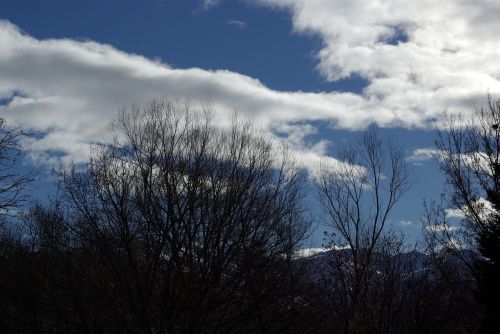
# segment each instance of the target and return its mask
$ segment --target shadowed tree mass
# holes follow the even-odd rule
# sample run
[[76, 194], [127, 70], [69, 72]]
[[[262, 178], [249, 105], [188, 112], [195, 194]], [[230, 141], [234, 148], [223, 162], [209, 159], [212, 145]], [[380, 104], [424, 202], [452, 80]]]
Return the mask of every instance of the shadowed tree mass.
[[[28, 193], [23, 191], [32, 177], [11, 173], [21, 148], [22, 130], [9, 130], [2, 122], [0, 143], [1, 173], [0, 207], [4, 214], [0, 242], [0, 331], [7, 333], [405, 333], [494, 333], [498, 287], [498, 217], [499, 101], [490, 100], [487, 109], [480, 109], [474, 122], [463, 126], [450, 120], [448, 127], [441, 130], [437, 141], [440, 163], [451, 187], [442, 204], [425, 205], [425, 245], [411, 245], [389, 225], [392, 210], [413, 182], [404, 152], [369, 127], [356, 144], [343, 150], [335, 164], [321, 163], [315, 178], [308, 178], [285, 145], [279, 145], [263, 136], [249, 123], [235, 117], [228, 127], [216, 125], [210, 107], [194, 107], [185, 101], [163, 98], [123, 111], [113, 124], [113, 141], [92, 146], [89, 163], [64, 166], [57, 171], [58, 193], [49, 203], [31, 205], [29, 210], [7, 215], [25, 204]], [[326, 227], [324, 252], [304, 258], [299, 251], [308, 237], [315, 219]], [[445, 208], [455, 207], [464, 214], [459, 229], [449, 221]], [[323, 209], [319, 214], [313, 210], [316, 205]], [[307, 196], [312, 191], [318, 196]]]

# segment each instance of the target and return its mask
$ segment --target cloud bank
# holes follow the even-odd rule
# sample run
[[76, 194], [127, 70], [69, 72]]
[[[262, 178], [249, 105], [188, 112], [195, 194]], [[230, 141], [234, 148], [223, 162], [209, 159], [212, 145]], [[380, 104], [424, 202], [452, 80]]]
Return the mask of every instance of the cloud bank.
[[[0, 44], [2, 49], [0, 53], [0, 111], [10, 125], [42, 131], [46, 134], [32, 143], [34, 159], [41, 162], [69, 161], [84, 162], [88, 156], [88, 144], [102, 137], [120, 109], [134, 104], [141, 105], [153, 98], [163, 95], [188, 98], [198, 102], [210, 98], [216, 112], [216, 121], [222, 124], [229, 122], [235, 109], [244, 117], [254, 120], [258, 126], [270, 130], [280, 125], [303, 121], [322, 120], [334, 121], [341, 127], [360, 127], [364, 123], [376, 121], [387, 125], [387, 120], [381, 115], [375, 115], [362, 108], [363, 98], [351, 93], [328, 93], [280, 92], [269, 89], [256, 79], [226, 70], [210, 71], [197, 68], [179, 69], [137, 55], [124, 53], [110, 46], [89, 41], [85, 42], [66, 39], [38, 40], [21, 32], [19, 28], [6, 21], [0, 21]], [[354, 108], [347, 113], [344, 107], [348, 105]], [[320, 155], [319, 149], [324, 146], [319, 145], [313, 150]], [[284, 138], [294, 133], [285, 131]], [[307, 145], [302, 145], [300, 149], [309, 149]]]
[[223, 124], [229, 122], [236, 107], [242, 116], [254, 120], [258, 126], [269, 129], [278, 124], [306, 119], [329, 119], [333, 105], [339, 111], [346, 101], [360, 99], [353, 94], [315, 94], [298, 92], [290, 93], [270, 90], [257, 80], [240, 74], [223, 70], [209, 71], [197, 68], [179, 69], [136, 55], [124, 53], [110, 46], [89, 41], [85, 42], [66, 39], [52, 40], [37, 40], [23, 33], [14, 25], [5, 21], [0, 21], [0, 110], [10, 125], [43, 131], [46, 135], [33, 142], [33, 151], [37, 160], [44, 161], [56, 157], [83, 163], [87, 159], [89, 142], [96, 140], [106, 133], [110, 123], [120, 109], [134, 104], [141, 105], [153, 98], [164, 95], [187, 98], [196, 101], [210, 100], [216, 111], [217, 122]]
[[447, 0], [443, 1], [425, 0], [416, 1], [398, 0], [257, 0], [261, 5], [288, 10], [292, 16], [294, 30], [299, 33], [319, 35], [324, 45], [317, 54], [319, 72], [328, 80], [333, 81], [357, 74], [369, 82], [363, 93], [363, 105], [372, 107], [373, 113], [385, 113], [391, 124], [399, 123], [404, 126], [425, 126], [435, 118], [440, 118], [443, 111], [469, 113], [476, 103], [482, 102], [487, 93], [498, 94], [500, 90], [500, 40], [495, 36], [500, 27], [500, 2], [493, 0]]
[[[217, 121], [227, 123], [235, 109], [273, 134], [279, 128], [281, 135], [289, 140], [299, 152], [310, 152], [306, 162], [311, 164], [325, 154], [328, 141], [306, 144], [303, 135], [314, 132], [311, 121], [325, 121], [334, 127], [346, 129], [363, 129], [372, 123], [386, 127], [428, 127], [442, 116], [443, 111], [467, 113], [472, 111], [475, 103], [482, 103], [487, 92], [500, 94], [500, 41], [494, 33], [500, 29], [500, 2], [461, 0], [438, 2], [427, 0], [412, 2], [404, 0], [256, 0], [259, 5], [286, 10], [291, 14], [294, 30], [299, 33], [320, 35], [324, 45], [317, 54], [317, 69], [326, 80], [334, 81], [355, 74], [365, 78], [368, 84], [361, 94], [345, 92], [289, 92], [270, 89], [254, 78], [226, 70], [211, 71], [198, 68], [180, 69], [136, 55], [123, 52], [111, 46], [94, 42], [65, 39], [38, 40], [24, 33], [10, 22], [0, 20], [0, 111], [10, 124], [43, 131], [46, 135], [33, 142], [34, 159], [45, 162], [55, 160], [85, 162], [88, 154], [88, 143], [105, 134], [117, 111], [133, 104], [141, 105], [152, 98], [164, 95], [200, 100], [210, 99], [216, 111]], [[219, 1], [205, 1], [210, 7]]]

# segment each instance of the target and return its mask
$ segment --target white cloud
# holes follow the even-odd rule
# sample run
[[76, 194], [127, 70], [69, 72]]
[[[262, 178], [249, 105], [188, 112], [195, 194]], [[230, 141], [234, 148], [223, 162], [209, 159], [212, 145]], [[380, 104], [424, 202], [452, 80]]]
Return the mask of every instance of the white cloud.
[[465, 218], [465, 216], [462, 210], [458, 209], [449, 208], [445, 210], [446, 218], [449, 219], [461, 219]]
[[202, 0], [202, 8], [206, 10], [217, 6], [220, 4], [221, 0]]
[[449, 208], [445, 210], [447, 220], [448, 219], [467, 219], [474, 220], [474, 215], [478, 214], [480, 219], [484, 221], [488, 221], [492, 218], [498, 213], [491, 202], [481, 196], [480, 198], [475, 201], [471, 203], [474, 213], [471, 212], [470, 208], [464, 205], [462, 208]]
[[[317, 180], [320, 176], [320, 172], [325, 168], [338, 171], [345, 171], [349, 165], [344, 163], [339, 160], [327, 155], [328, 146], [331, 144], [330, 141], [324, 139], [313, 143], [308, 142], [307, 137], [313, 135], [317, 134], [317, 130], [313, 125], [305, 123], [298, 124], [282, 123], [271, 128], [271, 131], [274, 135], [272, 140], [277, 141], [284, 140], [290, 147], [292, 151], [297, 158], [298, 163], [309, 171], [309, 177], [313, 180]], [[276, 135], [282, 136], [277, 137]]]
[[[372, 123], [385, 126], [427, 127], [445, 111], [470, 113], [474, 102], [483, 101], [487, 91], [494, 94], [500, 92], [500, 41], [494, 34], [500, 27], [497, 17], [500, 12], [500, 2], [461, 0], [439, 2], [428, 0], [410, 2], [405, 0], [257, 0], [260, 4], [287, 9], [291, 12], [295, 31], [301, 33], [315, 33], [323, 39], [323, 47], [318, 53], [318, 69], [326, 79], [334, 80], [358, 73], [369, 82], [362, 94], [334, 92], [285, 92], [270, 89], [254, 78], [225, 70], [211, 71], [196, 68], [180, 69], [136, 55], [123, 52], [108, 45], [64, 39], [38, 40], [23, 33], [11, 23], [0, 20], [0, 97], [12, 97], [10, 103], [0, 106], [9, 123], [44, 131], [48, 134], [33, 144], [34, 156], [45, 162], [53, 150], [59, 152], [64, 160], [85, 160], [87, 144], [105, 134], [109, 123], [120, 108], [145, 102], [161, 95], [179, 96], [200, 100], [210, 97], [217, 112], [217, 122], [228, 123], [234, 108], [269, 131], [285, 125], [285, 137], [294, 143], [294, 149], [301, 154], [305, 165], [315, 166], [326, 153], [327, 141], [307, 143], [301, 131], [311, 131], [307, 123], [313, 121], [325, 121], [338, 128], [361, 129]], [[217, 0], [203, 0], [204, 9], [219, 4]], [[289, 124], [306, 123], [298, 130]], [[418, 152], [421, 160], [424, 152]], [[398, 42], [400, 35], [406, 36]]]
[[[0, 74], [0, 96], [6, 97], [10, 101], [0, 106], [0, 110], [10, 124], [46, 132], [45, 136], [32, 144], [34, 160], [49, 162], [61, 159], [65, 161], [74, 160], [83, 162], [88, 154], [88, 143], [98, 140], [107, 133], [110, 122], [115, 118], [117, 111], [132, 104], [141, 105], [153, 98], [163, 95], [188, 98], [198, 101], [210, 98], [216, 112], [216, 122], [227, 125], [236, 107], [242, 116], [254, 120], [257, 125], [269, 131], [278, 126], [305, 121], [324, 120], [345, 128], [361, 128], [373, 120], [381, 124], [389, 124], [392, 119], [383, 113], [374, 114], [364, 107], [363, 97], [349, 93], [335, 93], [282, 92], [269, 89], [256, 79], [226, 70], [210, 71], [197, 68], [180, 69], [136, 55], [123, 52], [110, 46], [89, 41], [85, 42], [66, 39], [38, 40], [23, 33], [14, 25], [6, 21], [0, 21]], [[295, 150], [307, 150], [310, 157], [304, 160], [310, 165], [325, 153], [326, 142], [306, 144], [295, 142]], [[291, 127], [283, 130], [286, 137], [298, 136]], [[305, 126], [297, 131], [305, 131]]]
[[316, 254], [323, 253], [328, 251], [332, 249], [322, 248], [323, 247], [319, 248], [307, 248], [296, 251], [295, 256], [297, 258], [311, 257], [312, 256]]
[[426, 228], [426, 229], [432, 232], [444, 232], [451, 233], [458, 230], [458, 228], [454, 226], [452, 226], [448, 224], [435, 224], [431, 225], [427, 225]]
[[471, 172], [492, 175], [493, 172], [490, 160], [487, 153], [483, 152], [471, 152], [459, 154], [451, 154], [450, 150], [424, 149], [416, 149], [409, 158], [409, 160], [417, 163], [430, 159], [435, 158], [442, 161], [446, 161], [453, 160], [455, 164], [459, 164]]
[[431, 148], [419, 148], [414, 150], [410, 156], [408, 157], [408, 161], [409, 161], [417, 165], [420, 165], [427, 161], [435, 159], [439, 157], [439, 152], [437, 149]]
[[239, 20], [230, 20], [226, 23], [230, 26], [236, 27], [236, 28], [240, 29], [244, 29], [246, 26], [247, 25], [246, 22]]
[[493, 218], [498, 213], [491, 202], [481, 196], [479, 199], [472, 203], [472, 210], [465, 206], [460, 209], [464, 217], [473, 219], [473, 213], [478, 214], [480, 219], [483, 221], [488, 221]]
[[412, 226], [413, 224], [413, 222], [411, 221], [406, 220], [402, 220], [398, 222], [399, 225], [405, 227]]
[[326, 79], [334, 81], [356, 73], [370, 82], [362, 94], [363, 104], [370, 104], [373, 113], [383, 113], [392, 124], [399, 123], [405, 126], [425, 126], [426, 121], [439, 117], [443, 111], [467, 113], [473, 111], [474, 103], [482, 103], [487, 92], [498, 94], [500, 90], [500, 41], [494, 33], [500, 29], [500, 22], [497, 18], [500, 14], [500, 2], [489, 0], [447, 0], [443, 1], [427, 0], [413, 1], [397, 0], [257, 0], [262, 5], [286, 9], [292, 13], [294, 30], [299, 33], [316, 34], [322, 38], [323, 46], [317, 54], [318, 63], [317, 68]]
[[328, 252], [334, 250], [342, 250], [351, 248], [348, 246], [334, 246], [332, 247], [327, 247], [329, 248], [324, 247], [310, 248], [304, 248], [299, 250], [295, 252], [295, 257], [298, 258], [310, 257], [315, 255], [318, 254]]

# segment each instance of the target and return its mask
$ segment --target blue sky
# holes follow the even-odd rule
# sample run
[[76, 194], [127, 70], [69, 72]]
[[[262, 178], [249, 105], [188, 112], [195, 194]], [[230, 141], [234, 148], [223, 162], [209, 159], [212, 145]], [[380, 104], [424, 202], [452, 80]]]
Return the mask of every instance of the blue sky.
[[[89, 144], [104, 135], [117, 110], [165, 94], [195, 99], [211, 98], [220, 121], [227, 121], [235, 108], [245, 117], [252, 119], [271, 135], [279, 134], [290, 142], [308, 170], [314, 167], [323, 156], [334, 156], [338, 148], [353, 141], [366, 126], [373, 124], [381, 127], [381, 135], [392, 137], [404, 147], [414, 171], [415, 185], [395, 211], [391, 219], [395, 226], [413, 238], [420, 232], [419, 218], [422, 213], [422, 198], [437, 198], [443, 188], [443, 179], [432, 156], [435, 125], [439, 126], [444, 112], [470, 115], [476, 106], [484, 102], [488, 92], [494, 95], [500, 93], [500, 43], [493, 32], [499, 29], [500, 4], [495, 1], [449, 0], [442, 3], [428, 0], [409, 3], [404, 0], [257, 0], [253, 1], [177, 0], [67, 1], [3, 0], [0, 4], [0, 111], [10, 124], [41, 131], [46, 134], [32, 142], [32, 151], [24, 163], [46, 171], [59, 163], [86, 162]], [[52, 188], [49, 180], [39, 183], [37, 193], [41, 196]], [[318, 232], [311, 242], [312, 247], [321, 244]]]
[[0, 4], [2, 18], [9, 20], [30, 35], [39, 39], [56, 38], [69, 38], [79, 40], [90, 40], [111, 45], [123, 51], [142, 55], [151, 59], [160, 59], [170, 65], [179, 68], [199, 67], [205, 69], [224, 69], [248, 75], [277, 90], [295, 90], [318, 91], [331, 90], [360, 91], [366, 82], [360, 78], [350, 78], [337, 82], [326, 82], [314, 68], [316, 62], [315, 53], [321, 46], [320, 38], [313, 35], [306, 36], [292, 32], [292, 25], [289, 14], [282, 10], [271, 10], [239, 1], [229, 1], [209, 9], [204, 9], [201, 1], [191, 0], [100, 1], [92, 0], [83, 2], [56, 0], [48, 4], [42, 1], [24, 0], [18, 1], [8, 0]]

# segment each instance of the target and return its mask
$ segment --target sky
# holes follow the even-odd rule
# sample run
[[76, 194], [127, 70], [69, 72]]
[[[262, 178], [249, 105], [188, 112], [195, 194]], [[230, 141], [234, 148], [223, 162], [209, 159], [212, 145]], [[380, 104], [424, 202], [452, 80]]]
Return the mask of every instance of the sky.
[[[435, 127], [442, 124], [444, 113], [470, 115], [485, 102], [487, 94], [500, 95], [500, 39], [495, 35], [500, 29], [500, 2], [496, 0], [208, 0], [95, 0], [80, 1], [56, 0], [1, 0], [0, 5], [0, 114], [10, 125], [38, 131], [42, 134], [30, 141], [31, 150], [24, 160], [24, 168], [37, 168], [43, 176], [37, 187], [38, 197], [53, 193], [53, 181], [49, 171], [58, 164], [83, 163], [88, 160], [90, 143], [105, 137], [111, 122], [119, 110], [163, 95], [201, 101], [209, 99], [221, 124], [227, 123], [235, 110], [243, 117], [253, 121], [269, 135], [282, 138], [291, 145], [305, 170], [312, 173], [321, 159], [334, 159], [340, 148], [351, 144], [370, 124], [379, 127], [382, 136], [392, 138], [403, 147], [413, 171], [414, 185], [391, 216], [392, 225], [413, 239], [421, 232], [420, 218], [423, 212], [422, 199], [438, 198], [443, 189], [443, 180], [434, 157]], [[310, 242], [311, 246], [320, 246], [323, 226], [319, 226]]]

